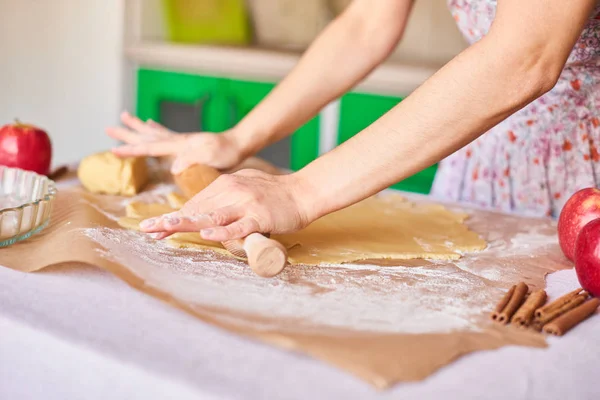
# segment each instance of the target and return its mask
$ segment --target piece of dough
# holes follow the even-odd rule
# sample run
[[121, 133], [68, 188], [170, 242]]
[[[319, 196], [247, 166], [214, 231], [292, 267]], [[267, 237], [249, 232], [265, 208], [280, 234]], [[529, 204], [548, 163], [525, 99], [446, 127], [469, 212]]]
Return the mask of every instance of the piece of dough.
[[126, 205], [126, 216], [132, 218], [144, 219], [165, 214], [168, 214], [178, 210], [181, 207], [172, 207], [166, 204], [152, 203], [147, 203], [134, 201]]
[[[454, 213], [439, 205], [420, 205], [407, 201], [398, 195], [388, 195], [370, 198], [350, 207], [326, 216], [316, 221], [308, 227], [296, 233], [271, 236], [288, 248], [289, 263], [312, 265], [344, 263], [368, 259], [396, 259], [400, 260], [420, 258], [433, 259], [457, 259], [461, 257], [461, 253], [477, 251], [486, 248], [486, 242], [475, 233], [469, 230], [463, 223], [467, 215]], [[168, 239], [172, 246], [181, 248], [211, 249], [224, 254], [228, 254], [221, 244], [204, 240], [198, 233], [183, 233], [174, 235]], [[151, 208], [145, 217], [160, 215], [165, 206], [160, 204], [155, 208]], [[136, 220], [119, 221], [121, 225], [127, 227], [140, 221], [143, 217]]]
[[227, 173], [233, 173], [240, 170], [247, 169], [254, 169], [274, 175], [283, 175], [288, 173], [265, 160], [260, 158], [254, 157], [250, 157], [234, 167], [224, 172]]
[[208, 186], [220, 176], [220, 172], [217, 170], [211, 167], [203, 165], [195, 164], [185, 170], [179, 174], [174, 175], [175, 182], [187, 198], [191, 198]]
[[[174, 175], [175, 182], [184, 195], [182, 198], [189, 199], [204, 189], [217, 179], [222, 174], [217, 170], [209, 166], [196, 164], [191, 166], [179, 174]], [[226, 173], [231, 173], [238, 170], [248, 168], [260, 170], [271, 174], [278, 175], [284, 174], [284, 172], [266, 161], [256, 158], [249, 158], [235, 168]]]
[[109, 152], [104, 152], [91, 155], [83, 159], [80, 164], [78, 170], [78, 177], [84, 187], [90, 192], [114, 195], [132, 196], [138, 193], [148, 181], [149, 176], [145, 158], [120, 158]]
[[439, 205], [421, 205], [410, 202], [397, 195], [372, 197], [343, 210], [325, 216], [299, 232], [272, 237], [286, 246], [298, 244], [288, 251], [290, 263], [315, 265], [332, 263], [342, 263], [370, 259], [460, 259], [461, 253], [477, 251], [486, 248], [486, 242], [464, 225], [467, 215], [454, 213]]
[[168, 202], [171, 207], [178, 209], [182, 208], [184, 205], [188, 200], [186, 197], [174, 192], [170, 192], [166, 197]]
[[[119, 219], [118, 223], [121, 227], [132, 230], [139, 230], [139, 224], [142, 220], [158, 216], [175, 211], [176, 210], [168, 205], [156, 203], [146, 203], [133, 201], [126, 206], [126, 216]], [[189, 232], [175, 233], [166, 239], [171, 246], [177, 248], [196, 248], [212, 250], [227, 255], [232, 255], [218, 242], [206, 241], [197, 233]]]
[[[206, 250], [210, 250], [234, 257], [218, 242], [212, 242], [202, 239], [198, 233], [188, 233], [184, 232], [174, 234], [166, 239], [168, 244], [175, 248], [196, 248]], [[126, 229], [139, 231], [139, 223], [145, 218], [123, 217], [119, 219], [118, 224]]]

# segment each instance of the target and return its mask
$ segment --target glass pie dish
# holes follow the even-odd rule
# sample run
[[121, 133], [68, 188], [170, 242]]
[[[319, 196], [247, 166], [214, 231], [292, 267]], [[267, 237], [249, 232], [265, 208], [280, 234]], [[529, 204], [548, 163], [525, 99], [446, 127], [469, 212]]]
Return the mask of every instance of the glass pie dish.
[[49, 224], [52, 207], [56, 194], [55, 183], [45, 176], [16, 168], [0, 166], [0, 247], [5, 247], [13, 244], [18, 241], [26, 239], [44, 229]]

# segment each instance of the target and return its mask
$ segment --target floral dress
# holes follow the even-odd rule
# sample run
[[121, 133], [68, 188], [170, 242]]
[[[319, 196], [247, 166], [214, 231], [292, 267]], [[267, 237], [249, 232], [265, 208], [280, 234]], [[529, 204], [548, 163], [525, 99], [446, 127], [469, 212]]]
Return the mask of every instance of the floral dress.
[[[461, 149], [441, 162], [432, 189], [432, 195], [449, 200], [463, 202], [503, 211], [542, 216], [557, 216], [570, 195], [582, 188], [596, 186], [600, 183], [600, 61], [600, 5], [598, 5], [573, 49], [557, 84], [552, 90], [502, 122], [469, 145]], [[476, 42], [485, 35], [495, 16], [496, 0], [448, 0], [449, 7], [460, 29], [470, 43]]]

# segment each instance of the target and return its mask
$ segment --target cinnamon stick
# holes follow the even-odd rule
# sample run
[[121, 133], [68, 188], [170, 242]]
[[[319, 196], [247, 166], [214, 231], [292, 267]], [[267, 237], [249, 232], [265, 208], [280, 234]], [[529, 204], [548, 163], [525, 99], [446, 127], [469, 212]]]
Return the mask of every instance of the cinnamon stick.
[[581, 287], [560, 297], [554, 301], [536, 310], [535, 315], [536, 319], [542, 319], [544, 316], [546, 314], [560, 308], [571, 301], [575, 297], [580, 294], [583, 290]]
[[56, 169], [49, 173], [48, 177], [53, 180], [56, 181], [59, 179], [68, 172], [68, 166], [64, 165]]
[[528, 291], [528, 287], [525, 283], [521, 282], [515, 286], [513, 290], [512, 287], [496, 307], [496, 312], [502, 305], [502, 309], [496, 314], [492, 313], [492, 319], [500, 323], [507, 324], [517, 309], [522, 305], [526, 295]]
[[495, 309], [491, 314], [490, 316], [492, 320], [496, 321], [498, 319], [499, 315], [506, 306], [510, 300], [516, 288], [516, 285], [513, 285], [505, 294], [503, 298], [501, 300], [497, 305]]
[[583, 293], [579, 294], [574, 297], [568, 302], [562, 305], [558, 308], [551, 309], [550, 311], [543, 314], [541, 318], [535, 318], [534, 325], [537, 330], [541, 330], [542, 327], [551, 321], [564, 314], [577, 307], [586, 301], [588, 297], [588, 293], [584, 291]]
[[543, 327], [544, 333], [561, 336], [594, 313], [600, 304], [600, 299], [594, 298], [580, 305], [550, 322]]
[[531, 322], [534, 316], [535, 311], [540, 307], [546, 302], [547, 296], [546, 291], [542, 289], [534, 292], [528, 296], [528, 297], [522, 305], [516, 312], [511, 319], [511, 323], [516, 325], [520, 327], [527, 327]]

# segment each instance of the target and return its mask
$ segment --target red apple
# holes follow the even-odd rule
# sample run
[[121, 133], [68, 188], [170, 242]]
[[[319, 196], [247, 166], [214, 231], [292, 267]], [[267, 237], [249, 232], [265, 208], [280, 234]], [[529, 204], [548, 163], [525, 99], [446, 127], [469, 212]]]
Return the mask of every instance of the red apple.
[[600, 219], [595, 219], [584, 226], [579, 234], [576, 242], [575, 261], [575, 267], [579, 281], [582, 287], [595, 297], [600, 297]]
[[582, 228], [589, 222], [600, 217], [600, 190], [596, 188], [587, 188], [579, 191], [572, 195], [566, 203], [561, 212], [558, 223], [558, 236], [560, 247], [567, 258], [574, 261], [575, 247], [577, 237]]
[[39, 174], [46, 175], [49, 173], [52, 155], [52, 147], [50, 139], [47, 133], [43, 130], [35, 126], [16, 122], [15, 124], [3, 126], [0, 130], [0, 165], [19, 168], [26, 170], [33, 171]]

